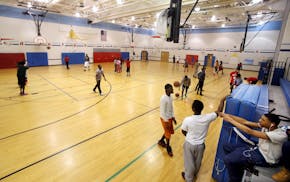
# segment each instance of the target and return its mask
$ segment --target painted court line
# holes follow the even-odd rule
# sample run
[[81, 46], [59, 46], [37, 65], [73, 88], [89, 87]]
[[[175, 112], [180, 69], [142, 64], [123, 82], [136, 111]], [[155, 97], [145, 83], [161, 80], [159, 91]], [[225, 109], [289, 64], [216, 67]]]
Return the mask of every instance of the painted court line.
[[137, 119], [138, 118], [143, 116], [153, 111], [154, 111], [159, 108], [159, 106], [157, 107], [147, 111], [146, 112], [139, 115], [115, 126], [97, 134], [81, 141], [75, 144], [63, 149], [48, 156], [39, 160], [29, 164], [24, 167], [21, 168], [2, 177], [0, 177], [0, 181], [26, 169], [37, 164], [55, 156], [64, 152], [75, 147], [91, 140], [99, 136], [109, 132], [110, 131], [120, 127]]
[[[111, 176], [107, 179], [104, 181], [108, 182], [115, 178], [116, 177], [129, 167], [137, 161], [142, 157], [148, 152], [152, 149], [158, 144], [156, 143], [155, 143], [143, 152], [140, 154], [126, 165], [123, 167], [118, 171]], [[174, 129], [175, 131], [181, 127], [181, 124], [180, 124]]]

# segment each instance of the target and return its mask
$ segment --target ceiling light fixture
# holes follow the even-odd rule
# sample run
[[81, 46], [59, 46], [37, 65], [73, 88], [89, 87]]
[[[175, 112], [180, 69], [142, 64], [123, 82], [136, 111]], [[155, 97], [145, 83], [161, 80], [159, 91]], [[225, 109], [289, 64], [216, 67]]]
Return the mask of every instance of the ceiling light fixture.
[[253, 1], [250, 3], [255, 4], [262, 2], [264, 0], [251, 0]]
[[216, 21], [216, 16], [214, 14], [211, 18], [211, 21]]
[[159, 18], [161, 12], [157, 12], [159, 13], [156, 13], [156, 18]]
[[80, 13], [78, 12], [76, 13], [75, 14], [76, 17], [80, 17]]
[[201, 11], [200, 10], [200, 7], [196, 7], [194, 10], [197, 12]]
[[224, 22], [221, 26], [223, 29], [225, 26]]
[[115, 23], [115, 20], [112, 20], [112, 23]]
[[134, 21], [135, 19], [134, 15], [133, 17], [132, 15], [131, 20]]
[[31, 8], [32, 7], [32, 3], [30, 2], [28, 2], [27, 5], [28, 8]]
[[118, 5], [124, 4], [123, 3], [123, 1], [121, 0], [116, 0]]
[[92, 10], [93, 12], [97, 12], [98, 10], [98, 8], [94, 5], [92, 8]]

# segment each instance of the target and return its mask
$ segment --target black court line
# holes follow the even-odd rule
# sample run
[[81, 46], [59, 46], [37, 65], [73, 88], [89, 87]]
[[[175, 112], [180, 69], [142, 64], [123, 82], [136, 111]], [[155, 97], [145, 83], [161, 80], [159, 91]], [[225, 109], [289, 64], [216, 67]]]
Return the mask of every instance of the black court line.
[[58, 87], [47, 79], [40, 75], [39, 75], [41, 78], [45, 80], [49, 83], [60, 91], [62, 92], [73, 99], [73, 100], [78, 101], [78, 99], [72, 96], [60, 88]]
[[55, 156], [66, 151], [84, 143], [97, 137], [103, 134], [107, 133], [112, 130], [120, 127], [135, 120], [136, 119], [145, 115], [149, 113], [158, 109], [159, 107], [159, 106], [137, 116], [115, 126], [97, 134], [93, 136], [83, 140], [73, 145], [61, 150], [50, 155], [46, 157], [32, 163], [15, 171], [4, 176], [0, 178], [0, 180], [2, 180], [8, 177], [24, 170], [39, 163]]
[[103, 98], [97, 102], [77, 112], [67, 116], [59, 119], [55, 121], [42, 125], [37, 127], [22, 131], [8, 136], [0, 138], [0, 141], [8, 138], [12, 137], [28, 132], [41, 128], [57, 123], [64, 120], [72, 117], [89, 109], [93, 107], [102, 101], [108, 96], [112, 89], [111, 83], [108, 81], [107, 81], [110, 87], [110, 89], [108, 93]]

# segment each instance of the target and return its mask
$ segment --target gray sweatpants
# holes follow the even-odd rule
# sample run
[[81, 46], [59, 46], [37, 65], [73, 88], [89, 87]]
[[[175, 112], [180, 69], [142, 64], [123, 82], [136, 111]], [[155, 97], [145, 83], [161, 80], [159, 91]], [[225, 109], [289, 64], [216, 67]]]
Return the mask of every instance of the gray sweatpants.
[[205, 148], [205, 144], [193, 145], [186, 141], [185, 141], [183, 146], [184, 150], [184, 162], [185, 174], [185, 178], [186, 182], [192, 182], [194, 178], [195, 177], [196, 177], [199, 171]]

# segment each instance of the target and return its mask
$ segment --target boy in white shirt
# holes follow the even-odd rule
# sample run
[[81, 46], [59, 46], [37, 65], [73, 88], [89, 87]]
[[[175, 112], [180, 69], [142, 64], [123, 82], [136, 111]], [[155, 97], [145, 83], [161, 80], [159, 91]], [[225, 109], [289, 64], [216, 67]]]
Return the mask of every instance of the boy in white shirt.
[[[282, 155], [282, 146], [285, 141], [287, 141], [287, 134], [283, 129], [278, 127], [280, 120], [279, 116], [274, 114], [266, 114], [262, 115], [258, 122], [254, 122], [248, 121], [242, 118], [228, 114], [221, 113], [221, 115], [224, 119], [224, 121], [227, 121], [248, 134], [259, 138], [258, 145], [255, 147], [242, 143], [240, 144], [225, 144], [223, 147], [225, 154], [224, 158], [224, 162], [228, 170], [229, 178], [229, 182], [241, 181], [243, 176], [244, 170], [247, 167], [255, 165], [266, 167], [278, 163], [280, 158]], [[259, 131], [251, 128], [260, 128], [263, 130]]]
[[222, 112], [224, 106], [224, 102], [227, 97], [223, 97], [221, 100], [219, 105], [216, 111], [211, 113], [201, 115], [202, 109], [203, 111], [204, 106], [202, 102], [198, 100], [194, 100], [192, 106], [192, 110], [194, 113], [194, 115], [189, 116], [184, 119], [181, 127], [182, 133], [186, 136], [185, 141], [183, 146], [184, 150], [184, 164], [185, 172], [182, 172], [182, 177], [188, 182], [192, 182], [194, 178], [196, 178], [198, 171], [199, 171], [205, 148], [204, 140], [207, 134], [210, 123], [215, 120], [218, 116], [219, 112]]
[[[171, 149], [170, 143], [170, 139], [172, 134], [174, 134], [174, 131], [172, 122], [174, 122], [176, 125], [176, 121], [174, 115], [173, 106], [172, 102], [173, 102], [171, 95], [173, 92], [173, 86], [170, 84], [166, 84], [165, 87], [165, 92], [166, 94], [161, 97], [160, 102], [160, 117], [161, 121], [164, 131], [164, 133], [160, 140], [158, 142], [159, 145], [163, 147], [166, 147], [168, 155], [171, 157], [173, 156], [172, 147]], [[166, 144], [164, 140], [164, 139], [166, 139]]]

